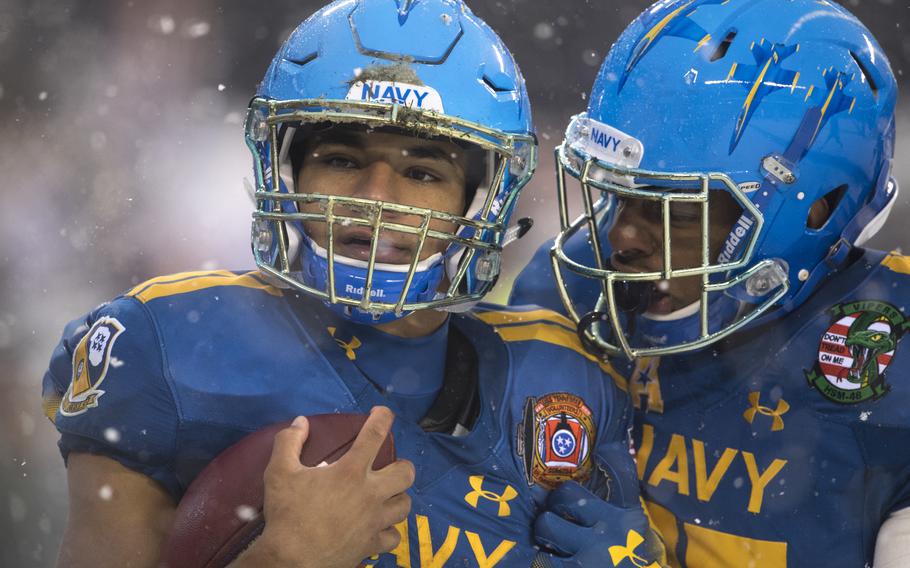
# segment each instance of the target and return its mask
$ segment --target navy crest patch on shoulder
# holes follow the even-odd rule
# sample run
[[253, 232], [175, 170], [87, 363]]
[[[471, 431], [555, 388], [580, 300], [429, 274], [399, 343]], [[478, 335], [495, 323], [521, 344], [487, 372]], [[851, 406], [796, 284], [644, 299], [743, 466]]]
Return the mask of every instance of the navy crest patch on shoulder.
[[596, 431], [592, 412], [579, 396], [568, 393], [550, 393], [540, 398], [529, 397], [526, 402], [523, 420], [518, 429], [518, 453], [522, 457], [529, 485], [536, 484], [551, 489], [570, 479], [580, 482], [586, 481], [591, 474], [592, 462], [591, 450], [594, 446]]
[[805, 372], [809, 385], [819, 390], [826, 398], [841, 404], [855, 404], [868, 400], [877, 400], [889, 392], [891, 386], [885, 383], [885, 372], [892, 360], [898, 343], [910, 324], [898, 308], [886, 302], [870, 300], [836, 305], [831, 310], [833, 315], [832, 322], [821, 338], [816, 362], [812, 370]]
[[111, 352], [116, 339], [125, 331], [125, 327], [114, 317], [101, 317], [90, 329], [75, 348], [72, 362], [73, 374], [70, 385], [60, 403], [60, 414], [67, 416], [79, 415], [90, 408], [98, 406], [98, 398], [106, 392], [99, 388], [105, 377], [112, 362]]

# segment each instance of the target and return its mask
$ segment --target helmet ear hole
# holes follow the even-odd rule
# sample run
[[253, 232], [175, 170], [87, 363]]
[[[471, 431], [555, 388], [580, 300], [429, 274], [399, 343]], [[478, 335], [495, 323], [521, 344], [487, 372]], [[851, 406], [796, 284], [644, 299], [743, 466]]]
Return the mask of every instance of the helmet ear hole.
[[878, 89], [876, 80], [870, 72], [869, 69], [855, 52], [851, 50], [850, 54], [859, 68], [866, 80], [866, 82], [875, 98], [878, 99]]
[[847, 185], [842, 185], [832, 190], [814, 202], [810, 208], [806, 223], [807, 228], [814, 230], [819, 230], [823, 228], [835, 211], [847, 189]]
[[737, 29], [730, 29], [724, 38], [717, 46], [714, 52], [709, 59], [709, 61], [714, 62], [723, 58], [726, 54], [738, 33]]

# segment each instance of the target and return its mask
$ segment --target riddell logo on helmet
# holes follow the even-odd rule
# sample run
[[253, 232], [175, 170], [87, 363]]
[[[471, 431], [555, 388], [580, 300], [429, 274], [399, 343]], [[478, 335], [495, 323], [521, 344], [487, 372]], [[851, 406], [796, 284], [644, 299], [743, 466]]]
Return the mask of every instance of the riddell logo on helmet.
[[444, 112], [441, 98], [438, 92], [432, 87], [382, 81], [358, 81], [352, 85], [346, 98], [352, 100], [398, 104], [404, 106], [425, 110], [432, 110], [440, 113]]
[[723, 263], [731, 261], [742, 239], [749, 233], [754, 222], [750, 217], [743, 215], [739, 219], [734, 227], [731, 231], [725, 243], [722, 251], [718, 257], [718, 262]]
[[[350, 284], [345, 284], [345, 293], [353, 295], [357, 295], [362, 296], [364, 292], [364, 286], [356, 287]], [[372, 289], [370, 292], [370, 298], [385, 298], [385, 291], [381, 289]]]

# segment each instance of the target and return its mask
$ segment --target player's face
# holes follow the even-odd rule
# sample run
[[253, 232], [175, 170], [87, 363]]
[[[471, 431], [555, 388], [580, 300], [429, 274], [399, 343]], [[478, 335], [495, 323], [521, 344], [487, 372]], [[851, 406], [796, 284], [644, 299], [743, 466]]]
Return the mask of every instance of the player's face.
[[[611, 262], [616, 269], [627, 272], [642, 272], [661, 271], [664, 267], [664, 250], [663, 227], [660, 202], [637, 199], [620, 199], [616, 219], [607, 236], [613, 250]], [[670, 213], [671, 218], [670, 227], [672, 268], [677, 269], [697, 267], [702, 264], [702, 205], [698, 203], [677, 203], [672, 203]], [[646, 311], [653, 314], [665, 315], [685, 307], [699, 300], [702, 286], [701, 275], [683, 278], [675, 278], [657, 283], [652, 291], [651, 301]], [[709, 232], [709, 258], [713, 261], [717, 256], [731, 228], [740, 215], [741, 209], [727, 192], [711, 191], [709, 214], [711, 222]]]
[[[297, 186], [298, 192], [367, 199], [462, 215], [465, 210], [465, 156], [463, 150], [455, 144], [444, 141], [423, 139], [403, 134], [373, 131], [365, 132], [336, 128], [321, 134], [308, 148], [298, 173]], [[371, 228], [365, 226], [335, 224], [334, 229], [335, 254], [359, 260], [369, 260], [372, 236]], [[380, 231], [376, 262], [395, 264], [410, 264], [418, 245], [418, 236], [395, 231]], [[423, 217], [395, 212], [385, 212], [382, 220], [386, 222], [418, 227]], [[327, 240], [327, 224], [323, 222], [308, 222], [304, 224], [308, 235], [324, 248]], [[449, 243], [428, 237], [420, 255], [420, 261], [445, 249]], [[456, 229], [455, 224], [433, 219], [430, 229], [450, 233]], [[335, 214], [366, 218], [365, 213], [339, 207]], [[302, 212], [320, 213], [322, 206], [316, 202], [301, 205]]]

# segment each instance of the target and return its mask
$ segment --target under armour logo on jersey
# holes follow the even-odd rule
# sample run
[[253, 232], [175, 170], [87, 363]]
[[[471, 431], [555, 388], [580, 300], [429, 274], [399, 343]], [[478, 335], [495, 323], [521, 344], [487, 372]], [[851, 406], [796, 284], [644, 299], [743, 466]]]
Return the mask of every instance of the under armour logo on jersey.
[[608, 550], [610, 555], [613, 566], [619, 566], [622, 561], [627, 559], [635, 566], [641, 568], [660, 568], [657, 562], [647, 564], [647, 559], [637, 555], [635, 551], [646, 540], [636, 530], [629, 530], [625, 546], [619, 545], [610, 546]]
[[355, 336], [351, 336], [350, 339], [345, 339], [340, 337], [336, 337], [337, 328], [331, 326], [327, 328], [334, 340], [345, 352], [348, 359], [352, 361], [356, 360], [356, 355], [355, 350], [362, 346], [362, 342]]
[[480, 497], [498, 503], [498, 509], [497, 516], [502, 517], [509, 516], [511, 512], [510, 506], [508, 502], [518, 496], [517, 491], [508, 484], [501, 495], [492, 491], [483, 489], [484, 475], [475, 475], [469, 477], [469, 483], [473, 490], [464, 496], [465, 501], [473, 507], [477, 508]]
[[752, 424], [756, 414], [761, 414], [767, 416], [772, 417], [772, 424], [771, 431], [779, 431], [784, 429], [784, 423], [782, 415], [789, 411], [790, 405], [783, 399], [779, 400], [775, 409], [760, 405], [760, 392], [751, 392], [748, 397], [751, 406], [744, 412], [743, 416], [748, 423]]

